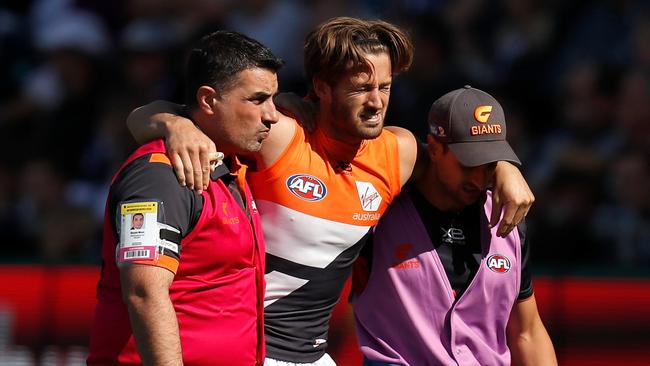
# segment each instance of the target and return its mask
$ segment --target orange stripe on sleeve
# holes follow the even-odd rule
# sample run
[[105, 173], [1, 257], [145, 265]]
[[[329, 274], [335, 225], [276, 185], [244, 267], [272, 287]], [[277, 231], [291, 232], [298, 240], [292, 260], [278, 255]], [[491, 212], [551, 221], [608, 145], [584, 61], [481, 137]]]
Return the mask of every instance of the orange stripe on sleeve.
[[131, 262], [132, 263], [146, 265], [150, 265], [159, 267], [164, 268], [170, 271], [175, 274], [177, 273], [179, 262], [177, 259], [166, 255], [161, 255], [157, 261], [151, 260], [139, 260]]
[[170, 160], [165, 154], [159, 153], [153, 153], [150, 157], [149, 162], [152, 163], [163, 163], [171, 166], [171, 164]]

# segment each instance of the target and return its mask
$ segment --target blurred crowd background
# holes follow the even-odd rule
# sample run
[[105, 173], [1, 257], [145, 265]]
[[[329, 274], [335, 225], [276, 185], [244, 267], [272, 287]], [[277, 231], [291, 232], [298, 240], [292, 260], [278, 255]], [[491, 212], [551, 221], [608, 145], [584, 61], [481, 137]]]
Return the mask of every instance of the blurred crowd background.
[[280, 90], [302, 93], [306, 90], [302, 66], [302, 43], [307, 32], [319, 22], [338, 15], [380, 18], [399, 24], [411, 33], [417, 51], [411, 70], [395, 79], [387, 123], [407, 127], [423, 139], [426, 132], [426, 116], [431, 102], [448, 91], [469, 84], [492, 93], [505, 107], [509, 140], [524, 163], [523, 170], [538, 200], [528, 217], [535, 269], [549, 273], [564, 273], [578, 270], [646, 274], [650, 259], [650, 7], [647, 1], [477, 0], [107, 0], [5, 0], [0, 3], [0, 232], [4, 243], [0, 263], [99, 263], [101, 225], [109, 179], [136, 145], [125, 126], [125, 117], [135, 107], [159, 98], [182, 102], [182, 69], [188, 44], [202, 34], [221, 28], [240, 31], [261, 41], [287, 61], [280, 75]]
[[[617, 365], [621, 356], [647, 365], [650, 318], [647, 311], [650, 265], [650, 1], [630, 0], [181, 0], [1, 0], [0, 7], [0, 231], [2, 246], [0, 261], [0, 365], [33, 365], [34, 354], [42, 365], [83, 364], [98, 269], [105, 198], [111, 176], [136, 146], [124, 123], [131, 109], [159, 98], [182, 102], [182, 70], [188, 45], [202, 35], [217, 29], [235, 29], [258, 39], [287, 61], [280, 75], [280, 91], [306, 92], [302, 65], [302, 43], [307, 32], [325, 19], [343, 15], [385, 19], [408, 29], [417, 48], [412, 69], [394, 81], [387, 123], [407, 127], [423, 139], [426, 133], [426, 117], [430, 104], [444, 93], [468, 84], [492, 93], [505, 107], [509, 140], [524, 164], [522, 169], [538, 200], [528, 216], [534, 272], [539, 275], [536, 292], [563, 365]], [[332, 339], [334, 353], [339, 344], [356, 353], [349, 307], [334, 318]], [[351, 356], [338, 356], [337, 361], [353, 365]], [[589, 360], [570, 362], [575, 353]]]

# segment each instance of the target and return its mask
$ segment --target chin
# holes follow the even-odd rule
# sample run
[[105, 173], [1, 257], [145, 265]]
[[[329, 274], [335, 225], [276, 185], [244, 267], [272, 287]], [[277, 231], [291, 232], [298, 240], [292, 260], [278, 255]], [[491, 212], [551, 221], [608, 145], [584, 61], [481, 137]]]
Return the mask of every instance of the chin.
[[359, 136], [363, 138], [364, 139], [375, 139], [381, 135], [383, 129], [383, 125], [378, 125], [380, 126], [362, 128], [358, 130]]
[[465, 196], [463, 201], [464, 207], [469, 206], [475, 203], [479, 200], [480, 196], [480, 192], [479, 194], [470, 194]]
[[245, 154], [256, 153], [260, 151], [261, 147], [261, 143], [257, 142], [251, 142], [251, 143], [241, 146], [238, 147], [236, 154]]
[[255, 145], [251, 145], [247, 150], [247, 152], [250, 152], [255, 153], [260, 151], [262, 146], [261, 143], [256, 143]]

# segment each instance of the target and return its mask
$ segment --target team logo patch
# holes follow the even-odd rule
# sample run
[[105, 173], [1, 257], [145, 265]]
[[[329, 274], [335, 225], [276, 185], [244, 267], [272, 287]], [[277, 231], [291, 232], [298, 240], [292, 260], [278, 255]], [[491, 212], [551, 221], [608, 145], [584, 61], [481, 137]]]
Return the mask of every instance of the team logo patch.
[[289, 177], [286, 182], [287, 187], [291, 193], [300, 198], [307, 201], [318, 201], [323, 199], [327, 193], [327, 189], [324, 183], [319, 179], [313, 176], [306, 174], [296, 174]]
[[446, 132], [444, 128], [440, 126], [435, 126], [434, 128], [433, 126], [432, 133], [435, 135], [441, 137], [447, 137]]
[[463, 230], [459, 228], [455, 228], [451, 227], [446, 229], [441, 227], [440, 228], [442, 232], [441, 239], [442, 242], [448, 244], [452, 244], [465, 245], [465, 236]]
[[494, 254], [488, 258], [486, 264], [491, 271], [498, 273], [506, 273], [510, 270], [511, 266], [511, 261], [505, 256], [498, 254]]
[[474, 119], [481, 124], [475, 125], [470, 127], [470, 132], [472, 136], [488, 134], [501, 134], [503, 130], [501, 124], [495, 123], [489, 124], [488, 120], [490, 117], [492, 110], [492, 106], [488, 105], [482, 105], [477, 107], [474, 112]]
[[417, 257], [409, 258], [408, 255], [412, 249], [413, 245], [409, 243], [405, 243], [397, 246], [394, 251], [394, 255], [397, 260], [392, 267], [399, 270], [404, 269], [408, 270], [412, 269], [416, 269], [421, 267], [421, 263]]
[[373, 212], [378, 210], [382, 200], [381, 196], [372, 183], [368, 182], [357, 181], [356, 184], [358, 194], [363, 211], [369, 211]]
[[492, 110], [492, 106], [488, 105], [481, 105], [476, 108], [474, 112], [474, 117], [478, 122], [483, 123], [487, 123], [488, 120], [490, 116]]

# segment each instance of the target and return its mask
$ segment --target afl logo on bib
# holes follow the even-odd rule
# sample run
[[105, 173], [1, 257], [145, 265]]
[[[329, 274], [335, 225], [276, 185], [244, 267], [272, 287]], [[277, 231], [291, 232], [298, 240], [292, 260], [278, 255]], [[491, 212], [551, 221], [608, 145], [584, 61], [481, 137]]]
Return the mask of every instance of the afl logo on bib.
[[497, 273], [505, 273], [509, 271], [511, 267], [511, 263], [509, 259], [503, 255], [495, 254], [488, 258], [486, 263], [489, 269]]
[[296, 174], [289, 177], [286, 182], [287, 187], [291, 193], [300, 198], [307, 201], [318, 201], [323, 199], [327, 193], [327, 189], [324, 183], [319, 179], [313, 176], [306, 174]]

